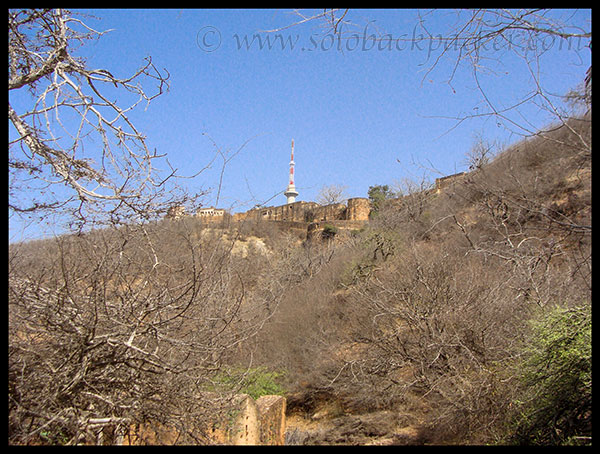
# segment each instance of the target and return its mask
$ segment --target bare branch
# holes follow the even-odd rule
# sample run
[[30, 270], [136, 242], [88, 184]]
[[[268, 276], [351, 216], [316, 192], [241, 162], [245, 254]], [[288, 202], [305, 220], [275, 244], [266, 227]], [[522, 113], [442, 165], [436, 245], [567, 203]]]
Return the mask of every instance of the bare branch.
[[[9, 103], [10, 134], [17, 136], [9, 141], [9, 182], [11, 199], [9, 205], [15, 213], [35, 213], [61, 209], [83, 224], [129, 217], [145, 218], [160, 215], [173, 203], [172, 196], [167, 201], [163, 198], [167, 183], [179, 177], [173, 170], [165, 177], [157, 165], [165, 156], [147, 147], [146, 138], [129, 117], [130, 113], [142, 103], [148, 104], [167, 90], [169, 75], [166, 70], [159, 71], [149, 56], [142, 66], [129, 77], [116, 77], [106, 69], [88, 67], [85, 61], [74, 56], [72, 48], [76, 43], [98, 38], [106, 32], [98, 32], [64, 10], [9, 11], [9, 91], [27, 96], [19, 90], [28, 87], [32, 107], [22, 112]], [[114, 101], [115, 90], [128, 100], [129, 104]], [[154, 84], [153, 89], [144, 88], [145, 83]], [[183, 193], [179, 203], [190, 197]]]

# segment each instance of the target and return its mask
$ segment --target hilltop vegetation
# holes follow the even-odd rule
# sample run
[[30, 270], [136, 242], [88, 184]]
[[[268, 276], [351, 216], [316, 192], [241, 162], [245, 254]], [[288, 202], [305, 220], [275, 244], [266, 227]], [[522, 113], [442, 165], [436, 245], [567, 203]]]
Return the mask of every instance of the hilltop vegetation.
[[288, 438], [289, 443], [325, 444], [382, 443], [410, 444], [477, 443], [569, 444], [591, 443], [591, 115], [515, 144], [438, 191], [432, 189], [379, 200], [376, 214], [364, 230], [308, 243], [295, 233], [280, 231], [268, 223], [245, 223], [225, 231], [205, 228], [197, 218], [183, 218], [9, 246], [9, 443], [79, 443], [101, 426], [111, 427], [149, 420], [175, 425], [183, 434], [180, 443], [203, 443], [215, 414], [227, 411], [229, 399], [261, 371], [256, 388], [285, 392], [293, 425]]
[[[547, 372], [540, 365], [538, 381], [520, 376], [533, 349], [536, 355], [561, 357], [569, 339], [550, 345], [533, 347], [538, 335], [531, 327], [532, 322], [544, 324], [548, 313], [585, 314], [582, 327], [589, 323], [591, 278], [590, 129], [586, 121], [574, 121], [543, 138], [537, 137], [518, 143], [438, 193], [434, 190], [413, 193], [398, 200], [388, 200], [366, 232], [335, 254], [326, 268], [289, 299], [295, 313], [281, 330], [290, 345], [286, 358], [298, 359], [298, 350], [305, 355], [304, 369], [306, 388], [291, 400], [310, 415], [319, 411], [319, 399], [337, 402], [339, 417], [377, 411], [392, 411], [403, 418], [388, 434], [391, 442], [407, 441], [402, 428], [417, 428], [412, 443], [565, 443], [573, 436], [590, 436], [591, 416], [590, 350], [569, 351], [577, 369], [544, 363], [569, 391], [563, 395], [565, 402], [554, 402], [543, 409], [537, 406]], [[348, 442], [353, 432], [342, 424], [335, 438], [331, 433], [311, 433], [309, 441]], [[562, 323], [571, 323], [569, 317], [553, 325], [558, 339]], [[367, 442], [370, 438], [356, 430], [355, 442]], [[563, 373], [570, 370], [582, 372], [578, 380]], [[574, 341], [586, 345], [587, 333]], [[391, 418], [384, 413], [382, 423]]]

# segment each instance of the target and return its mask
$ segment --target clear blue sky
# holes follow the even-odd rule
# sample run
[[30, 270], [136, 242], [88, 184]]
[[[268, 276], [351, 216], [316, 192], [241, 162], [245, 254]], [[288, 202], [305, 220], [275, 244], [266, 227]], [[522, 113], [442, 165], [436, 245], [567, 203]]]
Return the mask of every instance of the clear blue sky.
[[[348, 197], [366, 197], [370, 185], [395, 183], [406, 177], [421, 177], [425, 171], [413, 162], [435, 167], [442, 175], [465, 170], [465, 154], [473, 143], [476, 133], [508, 143], [519, 140], [492, 118], [471, 120], [461, 123], [439, 117], [453, 117], [483, 109], [481, 94], [476, 90], [467, 65], [459, 69], [451, 87], [446, 83], [458, 54], [452, 50], [426, 78], [425, 71], [441, 53], [414, 33], [419, 19], [415, 10], [350, 10], [344, 19], [356, 24], [342, 29], [348, 40], [343, 42], [322, 31], [322, 21], [314, 21], [269, 34], [261, 31], [287, 26], [299, 19], [287, 10], [99, 10], [80, 10], [92, 16], [84, 20], [97, 30], [113, 29], [98, 41], [89, 43], [79, 50], [91, 67], [107, 69], [117, 77], [129, 75], [141, 66], [145, 57], [151, 56], [156, 66], [170, 72], [170, 91], [154, 100], [146, 110], [139, 108], [133, 118], [147, 137], [148, 145], [167, 155], [171, 164], [184, 174], [193, 174], [209, 162], [215, 150], [206, 133], [223, 149], [233, 153], [249, 140], [241, 152], [227, 165], [217, 206], [243, 212], [258, 203], [284, 205], [291, 140], [295, 142], [297, 200], [313, 201], [324, 184], [345, 185]], [[590, 63], [590, 50], [564, 47], [557, 41], [547, 45], [539, 75], [547, 92], [560, 96], [581, 82]], [[484, 63], [496, 71], [481, 79], [490, 97], [501, 106], [507, 106], [531, 87], [527, 69], [517, 57], [491, 48]], [[193, 180], [181, 180], [191, 192], [213, 189], [203, 200], [205, 206], [215, 205], [220, 169], [218, 158], [213, 167]], [[432, 33], [445, 33], [456, 18], [454, 13], [441, 11], [427, 20]], [[556, 15], [591, 30], [591, 11], [559, 10]], [[550, 117], [533, 106], [521, 111], [533, 125], [544, 126]], [[378, 31], [400, 41], [375, 43], [363, 39]], [[16, 232], [21, 226], [9, 221]], [[25, 237], [38, 236], [30, 231]]]

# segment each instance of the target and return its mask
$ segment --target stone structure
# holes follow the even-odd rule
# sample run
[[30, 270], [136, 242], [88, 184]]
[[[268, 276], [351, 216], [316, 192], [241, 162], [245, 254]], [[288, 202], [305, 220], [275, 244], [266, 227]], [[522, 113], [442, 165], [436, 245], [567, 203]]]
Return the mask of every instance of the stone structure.
[[[322, 206], [314, 202], [295, 201], [298, 194], [295, 185], [294, 141], [292, 138], [288, 185], [284, 193], [287, 199], [287, 204], [278, 206], [254, 208], [243, 213], [237, 213], [231, 216], [223, 209], [212, 207], [202, 208], [197, 211], [196, 215], [204, 220], [211, 222], [223, 221], [227, 214], [227, 221], [239, 222], [247, 220], [256, 221], [284, 221], [288, 223], [303, 223], [307, 226], [316, 223], [312, 228], [313, 233], [322, 228], [324, 222], [336, 221], [336, 228], [343, 229], [356, 229], [356, 223], [368, 222], [371, 209], [369, 200], [365, 198], [349, 198], [346, 204], [338, 203]], [[464, 176], [465, 172], [455, 174], [435, 179], [435, 191], [438, 193]], [[181, 206], [176, 206], [171, 208], [167, 214], [167, 218], [176, 219], [185, 215], [185, 208]], [[343, 223], [351, 221], [347, 226]]]
[[[286, 401], [285, 397], [276, 395], [263, 396], [255, 400], [247, 394], [240, 394], [235, 397], [234, 406], [235, 410], [231, 413], [234, 417], [225, 421], [215, 421], [215, 428], [210, 436], [212, 444], [239, 445], [283, 445], [285, 440], [285, 432], [286, 424], [285, 417]], [[177, 443], [180, 437], [178, 432], [175, 428], [156, 423], [146, 422], [148, 423], [132, 425], [127, 433], [119, 437], [118, 444], [125, 445], [173, 445]]]
[[184, 216], [185, 216], [185, 207], [180, 205], [176, 205], [178, 206], [173, 206], [168, 209], [166, 216], [166, 218], [171, 219], [178, 219]]
[[[282, 221], [298, 223], [310, 223], [328, 221], [358, 221], [365, 222], [369, 220], [370, 208], [369, 200], [365, 198], [349, 198], [347, 204], [338, 203], [322, 206], [314, 202], [296, 202], [298, 194], [295, 185], [294, 141], [292, 138], [291, 147], [291, 158], [289, 172], [288, 185], [284, 193], [288, 202], [282, 206], [254, 208], [244, 213], [236, 213], [230, 218], [235, 222], [247, 220], [260, 221]], [[199, 209], [195, 215], [205, 220], [211, 222], [223, 220], [226, 214], [226, 210], [213, 207]], [[172, 207], [166, 217], [176, 219], [185, 215], [185, 207]]]
[[212, 207], [208, 207], [206, 208], [201, 208], [197, 210], [196, 215], [200, 217], [223, 217], [225, 214], [225, 210]]
[[237, 213], [233, 215], [233, 221], [252, 220], [281, 221], [301, 222], [340, 221], [368, 221], [370, 210], [369, 200], [365, 198], [353, 198], [348, 200], [347, 205], [340, 203], [322, 206], [314, 202], [305, 202], [301, 201], [279, 206], [271, 207], [263, 207], [250, 210], [244, 213]]
[[[227, 214], [227, 210], [213, 207], [203, 207], [196, 211], [195, 215], [205, 221], [210, 222], [218, 222], [223, 220]], [[169, 208], [165, 217], [168, 219], [173, 219], [175, 220], [180, 219], [187, 215], [185, 207], [181, 205], [177, 205]]]
[[204, 221], [213, 223], [214, 222], [219, 222], [223, 221], [227, 213], [225, 209], [223, 209], [212, 207], [208, 207], [204, 208], [197, 209], [196, 216], [200, 218]]
[[435, 183], [435, 188], [437, 193], [441, 192], [441, 190], [447, 187], [451, 184], [455, 182], [463, 176], [466, 175], [466, 172], [460, 172], [458, 173], [446, 176], [440, 178], [436, 178]]
[[284, 445], [285, 441], [286, 421], [286, 399], [278, 395], [268, 395], [260, 397], [256, 400], [256, 404], [260, 421], [259, 433], [261, 445]]
[[347, 204], [346, 220], [351, 221], [368, 221], [371, 209], [370, 202], [367, 198], [349, 198]]
[[298, 193], [295, 187], [294, 141], [292, 140], [291, 156], [288, 185], [284, 193], [288, 202], [284, 205], [272, 207], [263, 207], [252, 209], [244, 213], [237, 213], [233, 215], [233, 221], [237, 222], [246, 220], [261, 221], [279, 221], [309, 223], [328, 221], [368, 221], [370, 212], [370, 204], [367, 198], [350, 198], [346, 204], [338, 203], [322, 206], [314, 202], [295, 201]]
[[226, 428], [225, 435], [225, 443], [235, 445], [260, 445], [260, 431], [261, 423], [260, 416], [256, 402], [249, 396], [245, 394], [240, 394], [237, 398], [236, 406], [237, 410], [237, 414], [232, 424]]

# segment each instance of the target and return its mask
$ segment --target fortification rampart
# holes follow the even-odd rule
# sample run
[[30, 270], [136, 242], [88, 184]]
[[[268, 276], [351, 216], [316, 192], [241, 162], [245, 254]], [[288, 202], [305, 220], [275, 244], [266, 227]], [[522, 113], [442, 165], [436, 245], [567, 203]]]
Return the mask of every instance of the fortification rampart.
[[435, 183], [435, 187], [437, 194], [443, 189], [455, 183], [461, 179], [467, 172], [460, 172], [454, 174], [445, 176], [440, 178], [436, 178]]
[[364, 198], [353, 198], [348, 200], [347, 205], [342, 203], [338, 203], [322, 206], [314, 202], [307, 202], [301, 201], [279, 206], [255, 208], [244, 213], [237, 213], [233, 215], [233, 221], [240, 221], [248, 219], [256, 220], [303, 222], [307, 223], [325, 221], [368, 221], [370, 212], [370, 205], [368, 199]]
[[370, 201], [366, 198], [350, 198], [347, 203], [348, 203], [346, 215], [346, 220], [351, 221], [368, 221], [370, 216], [371, 208]]
[[[211, 224], [221, 222], [224, 226], [230, 224], [247, 220], [254, 221], [272, 221], [294, 223], [289, 225], [290, 228], [306, 228], [308, 224], [318, 222], [337, 222], [336, 227], [343, 229], [355, 229], [354, 225], [342, 223], [356, 221], [364, 223], [369, 220], [371, 210], [370, 201], [366, 198], [349, 198], [346, 203], [336, 203], [323, 206], [313, 202], [299, 201], [277, 206], [259, 207], [244, 212], [231, 215], [225, 210], [213, 207], [199, 209], [194, 215]], [[461, 181], [466, 172], [461, 172], [436, 179], [434, 190], [437, 194], [445, 188]], [[166, 218], [177, 219], [186, 216], [184, 206], [174, 206], [169, 209]]]
[[[236, 223], [246, 221], [260, 222], [265, 221], [276, 223], [280, 228], [289, 230], [296, 229], [302, 230], [308, 235], [308, 227], [312, 222], [317, 224], [311, 228], [315, 230], [323, 230], [325, 223], [334, 226], [338, 229], [347, 230], [360, 229], [369, 220], [370, 210], [369, 200], [365, 198], [350, 198], [346, 203], [336, 203], [323, 206], [313, 202], [300, 201], [278, 206], [255, 208], [245, 212], [231, 215], [224, 210], [212, 207], [202, 208], [196, 212], [195, 216], [214, 226], [218, 223], [223, 227], [229, 227], [231, 222]], [[186, 216], [184, 206], [175, 206], [170, 209], [167, 215], [168, 219], [178, 219]]]

